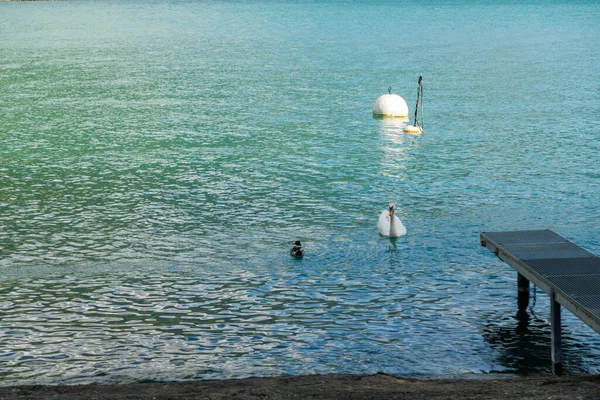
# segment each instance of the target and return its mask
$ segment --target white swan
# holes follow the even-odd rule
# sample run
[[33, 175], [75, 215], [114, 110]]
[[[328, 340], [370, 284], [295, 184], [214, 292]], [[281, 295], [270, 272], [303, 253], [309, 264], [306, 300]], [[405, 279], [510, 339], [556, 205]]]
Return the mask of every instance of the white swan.
[[402, 236], [406, 234], [406, 229], [400, 220], [395, 214], [395, 205], [392, 201], [389, 205], [389, 210], [384, 210], [381, 214], [377, 226], [379, 231], [381, 235], [391, 237], [397, 237]]

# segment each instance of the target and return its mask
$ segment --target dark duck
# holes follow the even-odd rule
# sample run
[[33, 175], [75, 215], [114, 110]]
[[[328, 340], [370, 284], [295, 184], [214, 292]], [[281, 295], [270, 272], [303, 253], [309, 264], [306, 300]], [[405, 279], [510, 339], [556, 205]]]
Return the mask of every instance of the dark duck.
[[295, 257], [299, 258], [303, 257], [304, 253], [304, 252], [301, 246], [301, 242], [300, 241], [296, 241], [294, 244], [294, 246], [290, 251], [290, 255]]

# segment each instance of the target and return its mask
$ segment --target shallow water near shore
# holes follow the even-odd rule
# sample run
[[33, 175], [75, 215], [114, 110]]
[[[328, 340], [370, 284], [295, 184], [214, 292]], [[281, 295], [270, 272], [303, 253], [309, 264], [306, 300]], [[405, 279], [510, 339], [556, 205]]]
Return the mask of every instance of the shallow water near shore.
[[[29, 384], [113, 383], [335, 373], [384, 373], [418, 377], [489, 373], [550, 372], [549, 297], [538, 291], [529, 324], [516, 321], [516, 273], [479, 245], [479, 231], [550, 228], [595, 254], [600, 254], [598, 164], [600, 116], [600, 51], [597, 40], [600, 6], [589, 2], [416, 3], [205, 1], [0, 3], [0, 385]], [[566, 374], [600, 373], [600, 337], [565, 311], [563, 347]], [[372, 118], [372, 103], [391, 86], [414, 109], [417, 78], [424, 74], [425, 135], [403, 134], [404, 121]], [[376, 217], [393, 200], [409, 234], [394, 241], [378, 235]], [[300, 261], [287, 254], [295, 240], [301, 240], [308, 254]]]

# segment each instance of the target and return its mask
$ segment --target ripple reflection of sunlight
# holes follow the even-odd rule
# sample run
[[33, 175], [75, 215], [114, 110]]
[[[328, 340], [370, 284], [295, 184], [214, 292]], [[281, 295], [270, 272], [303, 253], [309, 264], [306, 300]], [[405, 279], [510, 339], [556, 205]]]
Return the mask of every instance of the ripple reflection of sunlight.
[[404, 132], [404, 128], [406, 127], [409, 120], [405, 118], [380, 118], [380, 130], [383, 134], [386, 140], [397, 144], [402, 143], [405, 136]]
[[420, 147], [420, 137], [404, 133], [404, 129], [407, 125], [409, 119], [391, 118], [384, 118], [379, 121], [379, 126], [382, 137], [382, 149], [384, 152], [382, 163], [382, 171], [383, 175], [388, 176], [392, 175], [396, 172], [405, 170], [409, 163], [410, 153]]

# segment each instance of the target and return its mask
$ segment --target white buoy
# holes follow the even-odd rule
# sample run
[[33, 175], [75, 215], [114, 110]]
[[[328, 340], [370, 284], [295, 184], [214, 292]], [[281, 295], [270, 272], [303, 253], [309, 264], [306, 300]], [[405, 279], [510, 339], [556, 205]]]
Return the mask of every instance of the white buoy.
[[373, 115], [379, 117], [383, 117], [404, 118], [408, 119], [408, 107], [406, 101], [400, 96], [395, 94], [391, 94], [391, 89], [392, 88], [388, 89], [390, 93], [379, 96], [376, 100], [373, 106]]

